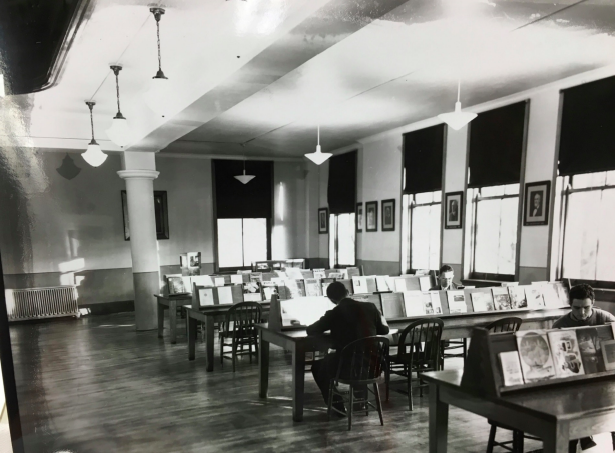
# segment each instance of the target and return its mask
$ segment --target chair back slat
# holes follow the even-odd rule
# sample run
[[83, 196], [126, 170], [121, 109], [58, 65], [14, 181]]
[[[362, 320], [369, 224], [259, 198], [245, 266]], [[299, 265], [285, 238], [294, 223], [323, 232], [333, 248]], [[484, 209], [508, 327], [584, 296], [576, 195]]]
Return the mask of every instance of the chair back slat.
[[[411, 370], [415, 366], [424, 366], [432, 367], [437, 370], [440, 362], [440, 344], [443, 328], [443, 321], [438, 318], [423, 318], [415, 321], [405, 328], [399, 337], [397, 354], [398, 360], [409, 364]], [[420, 347], [421, 343], [427, 344], [424, 349]]]
[[389, 347], [389, 340], [383, 337], [373, 336], [356, 340], [344, 347], [340, 353], [336, 378], [352, 381], [365, 381], [377, 379], [386, 368], [386, 359]]
[[485, 326], [486, 329], [493, 333], [504, 332], [514, 332], [518, 331], [523, 321], [520, 317], [507, 317], [495, 321]]

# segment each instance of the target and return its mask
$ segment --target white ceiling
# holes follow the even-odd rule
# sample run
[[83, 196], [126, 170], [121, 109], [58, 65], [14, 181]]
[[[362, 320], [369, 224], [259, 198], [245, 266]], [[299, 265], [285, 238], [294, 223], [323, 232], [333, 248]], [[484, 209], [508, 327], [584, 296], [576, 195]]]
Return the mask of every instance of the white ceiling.
[[198, 0], [168, 1], [161, 23], [162, 65], [180, 114], [161, 119], [146, 106], [141, 96], [156, 69], [155, 23], [146, 2], [99, 0], [93, 4], [89, 20], [80, 30], [58, 85], [44, 92], [4, 99], [4, 115], [13, 125], [1, 125], [4, 143], [43, 148], [85, 149], [89, 136], [89, 119], [84, 100], [94, 98], [96, 135], [104, 150], [118, 150], [103, 134], [115, 112], [115, 85], [107, 65], [120, 62], [125, 68], [120, 74], [122, 109], [136, 137], [131, 149], [200, 154], [297, 157], [314, 149], [317, 123], [321, 125], [321, 143], [324, 150], [338, 149], [365, 137], [453, 110], [457, 80], [461, 78], [463, 107], [480, 104], [570, 76], [615, 63], [615, 1], [590, 0], [574, 5], [577, 1], [437, 0], [406, 1], [302, 0]]

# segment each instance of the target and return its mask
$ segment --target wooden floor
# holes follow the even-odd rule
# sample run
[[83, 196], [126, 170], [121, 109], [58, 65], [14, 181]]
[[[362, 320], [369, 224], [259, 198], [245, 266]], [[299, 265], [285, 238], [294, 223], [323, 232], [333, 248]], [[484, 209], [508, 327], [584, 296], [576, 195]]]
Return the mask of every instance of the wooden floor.
[[[11, 336], [26, 453], [39, 453], [66, 450], [77, 453], [106, 452], [244, 452], [325, 451], [329, 452], [382, 451], [428, 452], [428, 397], [416, 398], [415, 412], [408, 411], [406, 396], [393, 393], [389, 403], [384, 403], [384, 427], [380, 426], [376, 412], [367, 416], [357, 415], [353, 421], [353, 431], [347, 433], [345, 420], [327, 420], [324, 404], [310, 375], [306, 376], [306, 406], [304, 422], [294, 423], [291, 418], [290, 395], [290, 355], [272, 347], [269, 399], [263, 400], [258, 397], [258, 365], [249, 363], [247, 357], [241, 360], [236, 373], [232, 373], [229, 361], [222, 370], [217, 360], [215, 372], [206, 373], [204, 343], [197, 344], [197, 360], [189, 363], [183, 325], [176, 345], [171, 345], [168, 338], [158, 339], [155, 331], [135, 333], [133, 313], [110, 315], [11, 325]], [[486, 450], [489, 427], [486, 420], [452, 407], [450, 415], [449, 453], [482, 452]], [[539, 447], [538, 443], [528, 443], [526, 451]], [[447, 362], [447, 368], [461, 363]], [[502, 433], [502, 438], [510, 438], [510, 433]]]

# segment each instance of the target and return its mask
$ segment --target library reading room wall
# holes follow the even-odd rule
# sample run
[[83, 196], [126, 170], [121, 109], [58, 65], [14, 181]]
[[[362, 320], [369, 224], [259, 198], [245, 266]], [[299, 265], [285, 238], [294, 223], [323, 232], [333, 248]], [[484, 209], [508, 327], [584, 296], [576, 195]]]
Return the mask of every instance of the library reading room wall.
[[[120, 154], [112, 153], [101, 167], [93, 168], [85, 163], [79, 153], [42, 151], [27, 149], [1, 149], [0, 155], [0, 246], [2, 253], [5, 287], [10, 288], [25, 288], [77, 284], [79, 294], [79, 303], [83, 305], [130, 301], [134, 298], [130, 243], [124, 239], [121, 193], [126, 183], [116, 174], [121, 168]], [[154, 189], [167, 191], [168, 215], [170, 239], [157, 241], [162, 275], [179, 271], [179, 253], [199, 250], [202, 254], [202, 272], [212, 272], [214, 267], [211, 159], [191, 158], [170, 158], [158, 155], [155, 163], [160, 174], [154, 182]], [[305, 231], [310, 211], [304, 201], [309, 177], [302, 162], [274, 162], [274, 186], [285, 188], [275, 193], [275, 206], [273, 258], [306, 257], [309, 249]], [[81, 171], [70, 181], [58, 173], [67, 154]], [[315, 213], [312, 220], [316, 229]]]

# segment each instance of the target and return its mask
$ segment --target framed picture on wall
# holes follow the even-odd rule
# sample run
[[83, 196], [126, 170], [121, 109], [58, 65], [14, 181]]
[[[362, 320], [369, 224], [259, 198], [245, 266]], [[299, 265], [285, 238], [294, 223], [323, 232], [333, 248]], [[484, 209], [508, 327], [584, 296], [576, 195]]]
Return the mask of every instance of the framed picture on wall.
[[377, 231], [378, 209], [378, 201], [365, 202], [366, 220], [366, 232], [373, 232]]
[[[154, 210], [156, 227], [157, 239], [169, 239], [168, 209], [167, 202], [167, 191], [154, 191]], [[125, 190], [121, 190], [121, 194], [124, 230], [124, 236], [126, 241], [130, 240], [130, 231], [129, 218], [127, 204], [127, 195]]]
[[458, 192], [447, 193], [445, 199], [446, 203], [445, 208], [445, 229], [458, 229], [462, 228], [463, 210], [463, 192]]
[[395, 199], [390, 199], [388, 200], [383, 200], [381, 203], [382, 220], [381, 231], [395, 231]]
[[320, 208], [318, 211], [318, 228], [319, 234], [327, 234], [328, 232], [328, 208]]
[[356, 220], [356, 232], [360, 233], [361, 232], [363, 231], [363, 203], [357, 203], [356, 208], [355, 218]]
[[525, 184], [524, 224], [524, 226], [544, 225], [548, 225], [550, 194], [550, 189], [551, 181], [541, 181], [532, 183]]

